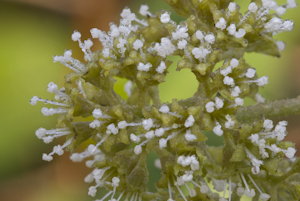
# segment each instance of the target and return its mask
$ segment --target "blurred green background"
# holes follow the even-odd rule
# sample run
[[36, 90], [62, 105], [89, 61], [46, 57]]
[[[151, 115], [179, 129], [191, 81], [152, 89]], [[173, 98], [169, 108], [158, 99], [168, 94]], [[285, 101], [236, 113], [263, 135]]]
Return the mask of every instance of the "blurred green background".
[[[83, 38], [89, 38], [89, 30], [94, 27], [107, 31], [109, 22], [118, 22], [120, 12], [127, 4], [136, 14], [140, 4], [148, 4], [151, 12], [170, 8], [161, 0], [91, 0], [87, 1], [73, 0], [15, 0], [0, 2], [0, 87], [1, 91], [0, 106], [0, 133], [1, 137], [0, 144], [0, 200], [7, 201], [54, 201], [58, 200], [71, 201], [94, 200], [87, 195], [89, 185], [84, 183], [83, 178], [90, 172], [83, 163], [71, 163], [67, 152], [62, 157], [54, 157], [54, 161], [48, 163], [41, 160], [42, 153], [50, 153], [54, 144], [62, 142], [58, 140], [48, 145], [37, 139], [34, 133], [37, 128], [42, 127], [49, 129], [54, 128], [56, 117], [43, 117], [40, 110], [44, 105], [40, 103], [33, 108], [29, 103], [30, 98], [34, 95], [53, 100], [53, 96], [46, 91], [47, 84], [52, 81], [62, 86], [64, 76], [70, 71], [62, 65], [52, 63], [52, 55], [62, 55], [65, 49], [73, 49], [74, 55], [82, 56], [76, 43], [72, 42], [70, 37], [74, 29], [82, 32]], [[294, 32], [288, 33], [283, 33], [276, 35], [276, 39], [285, 41], [287, 46], [280, 59], [256, 54], [246, 54], [247, 62], [256, 67], [259, 75], [268, 75], [270, 84], [260, 91], [267, 99], [293, 98], [300, 94], [300, 21], [299, 8], [289, 11], [282, 17], [294, 20], [295, 24]], [[172, 65], [164, 83], [160, 87], [160, 94], [163, 101], [171, 101], [173, 97], [180, 99], [190, 97], [195, 92], [197, 87], [195, 78], [189, 70], [185, 69], [180, 72], [175, 71], [176, 66]], [[299, 130], [299, 116], [294, 116], [287, 119], [290, 124], [288, 128], [289, 133], [288, 140], [296, 142], [300, 145]], [[149, 157], [149, 168], [156, 172], [154, 177], [150, 177], [150, 191], [154, 188], [153, 184], [159, 177], [159, 171], [153, 166], [154, 154]], [[124, 81], [119, 80], [116, 85], [116, 90], [122, 94]], [[177, 21], [183, 19], [173, 13], [172, 17]], [[242, 6], [251, 2], [242, 0]], [[95, 42], [95, 48], [100, 46]]]

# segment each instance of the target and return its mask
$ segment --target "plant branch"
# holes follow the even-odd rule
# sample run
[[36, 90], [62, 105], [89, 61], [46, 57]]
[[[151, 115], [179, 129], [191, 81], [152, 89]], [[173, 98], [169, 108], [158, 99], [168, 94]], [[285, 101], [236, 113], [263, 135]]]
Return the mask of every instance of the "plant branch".
[[278, 117], [282, 117], [295, 114], [300, 114], [300, 96], [297, 97], [297, 98], [282, 100], [265, 103], [261, 103], [256, 105], [248, 106], [243, 107], [239, 108], [236, 115], [239, 122], [243, 123], [252, 122], [261, 119], [262, 115], [266, 118]]

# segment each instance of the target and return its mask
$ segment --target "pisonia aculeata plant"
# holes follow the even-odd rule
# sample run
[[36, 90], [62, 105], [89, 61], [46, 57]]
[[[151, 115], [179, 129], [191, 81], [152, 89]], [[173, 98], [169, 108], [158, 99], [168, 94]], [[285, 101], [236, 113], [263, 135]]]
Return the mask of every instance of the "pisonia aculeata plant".
[[[86, 165], [93, 170], [85, 177], [85, 182], [91, 183], [88, 194], [95, 198], [99, 189], [106, 189], [107, 193], [96, 201], [148, 200], [187, 201], [240, 200], [242, 196], [258, 200], [300, 200], [300, 160], [293, 157], [296, 151], [293, 143], [285, 141], [287, 121], [281, 121], [275, 126], [270, 118], [300, 113], [300, 98], [271, 102], [266, 101], [258, 92], [258, 87], [264, 87], [268, 82], [268, 76], [258, 76], [254, 67], [250, 66], [243, 57], [245, 52], [254, 52], [279, 57], [285, 46], [284, 42], [274, 40], [273, 36], [281, 32], [293, 30], [293, 21], [279, 17], [289, 9], [297, 6], [294, 0], [287, 0], [286, 4], [280, 6], [273, 0], [252, 0], [244, 14], [240, 13], [240, 6], [232, 0], [165, 0], [175, 11], [187, 19], [178, 24], [171, 19], [169, 11], [162, 10], [154, 14], [148, 11], [148, 5], [142, 5], [139, 10], [142, 20], [127, 8], [122, 11], [119, 25], [110, 23], [110, 32], [106, 33], [96, 28], [91, 29], [91, 35], [94, 40], [100, 40], [103, 48], [95, 52], [89, 50], [93, 44], [91, 39], [81, 41], [81, 34], [76, 30], [72, 35], [72, 40], [78, 43], [84, 55], [85, 63], [73, 58], [71, 50], [66, 50], [62, 56], [54, 56], [54, 62], [59, 62], [74, 71], [65, 77], [64, 87], [60, 88], [52, 82], [47, 87], [48, 92], [55, 94], [55, 101], [47, 100], [35, 96], [29, 101], [34, 106], [39, 101], [53, 105], [55, 108], [42, 108], [43, 116], [58, 115], [58, 122], [55, 129], [39, 128], [36, 132], [37, 137], [48, 143], [59, 137], [66, 138], [64, 145], [55, 145], [51, 153], [43, 155], [42, 159], [50, 162], [55, 154], [62, 155], [66, 150], [70, 152], [70, 159], [75, 162], [80, 162], [86, 159]], [[174, 99], [169, 103], [161, 103], [159, 96], [158, 85], [164, 81], [172, 61], [167, 59], [173, 54], [181, 58], [177, 64], [177, 71], [187, 67], [195, 76], [199, 84], [197, 92], [190, 98], [183, 100]], [[151, 192], [147, 190], [148, 177], [153, 173], [147, 171], [146, 162], [147, 156], [152, 150], [160, 157], [156, 163], [161, 169], [161, 178], [156, 184], [157, 192]], [[124, 99], [114, 91], [115, 76], [129, 80], [124, 87], [128, 99]], [[209, 135], [223, 136], [224, 146], [216, 147], [205, 145]], [[243, 106], [245, 97], [251, 97], [257, 103], [250, 106]], [[88, 140], [90, 143], [83, 152], [76, 152], [77, 147]], [[218, 62], [224, 63], [219, 69], [215, 67]], [[205, 131], [211, 131], [207, 136]]]

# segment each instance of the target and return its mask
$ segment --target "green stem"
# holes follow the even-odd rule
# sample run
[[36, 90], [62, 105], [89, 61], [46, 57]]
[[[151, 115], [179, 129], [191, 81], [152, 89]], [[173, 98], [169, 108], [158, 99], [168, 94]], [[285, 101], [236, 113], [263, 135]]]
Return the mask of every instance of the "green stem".
[[271, 200], [269, 201], [277, 201], [277, 184], [276, 183], [272, 183], [271, 188]]
[[236, 116], [239, 122], [244, 123], [251, 122], [259, 120], [263, 116], [266, 118], [278, 117], [282, 117], [290, 115], [299, 114], [300, 114], [300, 96], [297, 97], [297, 98], [282, 100], [264, 103], [261, 103], [256, 105], [241, 107], [237, 110]]

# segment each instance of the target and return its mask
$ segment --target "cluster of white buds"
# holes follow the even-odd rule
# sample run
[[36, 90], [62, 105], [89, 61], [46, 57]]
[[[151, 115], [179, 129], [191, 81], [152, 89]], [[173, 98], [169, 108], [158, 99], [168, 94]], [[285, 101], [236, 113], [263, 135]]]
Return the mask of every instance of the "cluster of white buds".
[[[194, 1], [179, 0], [167, 2], [181, 15], [190, 17], [183, 22], [177, 23], [171, 19], [170, 12], [163, 10], [152, 15], [147, 5], [142, 5], [138, 11], [145, 19], [139, 19], [128, 7], [122, 10], [119, 24], [111, 23], [107, 33], [96, 28], [90, 30], [92, 38], [100, 41], [102, 45], [101, 50], [92, 53], [93, 39], [81, 40], [81, 32], [75, 30], [71, 37], [77, 43], [84, 55], [85, 63], [73, 58], [71, 50], [66, 50], [62, 56], [54, 56], [54, 62], [59, 62], [74, 71], [65, 77], [64, 89], [51, 82], [47, 85], [47, 91], [54, 94], [55, 101], [47, 100], [34, 96], [30, 101], [30, 105], [36, 105], [38, 101], [55, 106], [52, 108], [42, 107], [43, 116], [59, 115], [57, 129], [39, 128], [36, 132], [37, 137], [48, 143], [59, 137], [66, 137], [66, 142], [62, 145], [55, 145], [51, 153], [43, 155], [43, 160], [51, 161], [54, 154], [61, 155], [67, 150], [71, 152], [70, 159], [75, 162], [85, 161], [86, 166], [94, 170], [83, 179], [88, 183], [95, 183], [89, 188], [88, 195], [95, 197], [99, 188], [105, 187], [108, 191], [99, 201], [143, 201], [160, 200], [176, 201], [207, 200], [226, 201], [237, 200], [244, 195], [254, 199], [268, 200], [278, 192], [287, 201], [291, 195], [298, 198], [295, 190], [278, 184], [279, 177], [276, 172], [280, 168], [280, 177], [292, 188], [298, 188], [286, 178], [298, 172], [297, 159], [293, 168], [287, 167], [288, 160], [293, 158], [296, 151], [292, 143], [285, 141], [287, 121], [280, 121], [274, 128], [273, 121], [264, 118], [272, 117], [266, 110], [265, 100], [258, 93], [259, 87], [264, 87], [268, 82], [268, 76], [258, 77], [256, 69], [248, 64], [243, 57], [245, 52], [256, 52], [276, 56], [284, 49], [285, 44], [272, 38], [276, 33], [293, 30], [293, 21], [280, 18], [288, 8], [296, 8], [296, 0], [287, 0], [287, 4], [279, 6], [274, 0], [256, 0], [246, 5], [248, 9], [244, 14], [240, 13], [240, 6], [234, 2], [224, 1]], [[199, 83], [197, 91], [192, 97], [182, 100], [174, 99], [170, 102], [160, 102], [158, 85], [164, 82], [171, 64], [170, 56], [178, 56], [177, 70], [187, 68], [192, 72]], [[147, 186], [149, 175], [146, 162], [148, 156], [153, 150], [159, 158], [155, 160], [155, 167], [161, 170], [162, 177], [156, 184], [158, 191], [154, 193], [149, 192]], [[262, 108], [261, 113], [252, 119], [247, 115], [255, 110], [244, 105], [244, 98], [253, 98], [258, 104], [253, 108]], [[128, 80], [124, 86], [127, 97], [123, 99], [115, 90], [115, 77]], [[208, 140], [215, 135], [223, 140], [223, 146], [218, 147], [210, 146]], [[82, 152], [75, 152], [80, 145], [84, 147]], [[215, 68], [222, 62], [222, 67]]]

